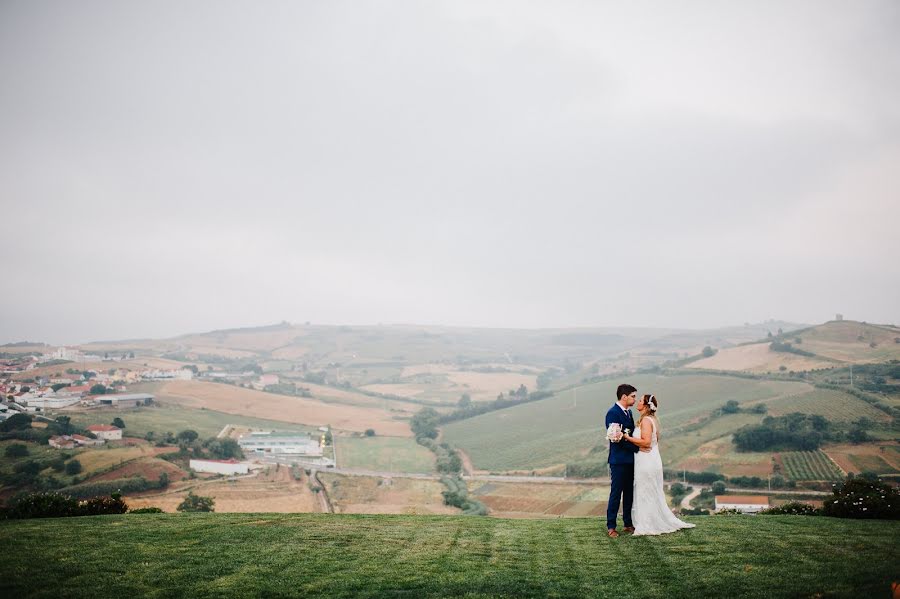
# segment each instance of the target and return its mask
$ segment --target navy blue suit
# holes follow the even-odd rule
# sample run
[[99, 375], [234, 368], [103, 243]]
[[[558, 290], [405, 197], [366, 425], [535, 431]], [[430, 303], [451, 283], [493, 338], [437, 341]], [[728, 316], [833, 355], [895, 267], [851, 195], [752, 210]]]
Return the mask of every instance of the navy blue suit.
[[[637, 446], [625, 440], [616, 443], [610, 442], [608, 461], [610, 466], [611, 482], [611, 488], [607, 513], [607, 529], [615, 529], [621, 498], [623, 511], [623, 518], [625, 527], [632, 527], [631, 515], [633, 499], [634, 469], [634, 455], [640, 450]], [[623, 429], [629, 429], [633, 435], [635, 424], [630, 412], [625, 412], [618, 404], [614, 404], [607, 412], [605, 420], [607, 431], [611, 423], [620, 423]]]

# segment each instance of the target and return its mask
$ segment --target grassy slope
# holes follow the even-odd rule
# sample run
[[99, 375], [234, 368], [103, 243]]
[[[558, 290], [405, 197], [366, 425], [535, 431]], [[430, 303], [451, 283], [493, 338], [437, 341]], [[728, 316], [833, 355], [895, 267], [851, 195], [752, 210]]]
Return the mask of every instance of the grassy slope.
[[380, 437], [336, 437], [338, 467], [345, 469], [360, 469], [380, 471], [425, 473], [434, 472], [435, 457], [432, 452], [418, 444], [412, 438]]
[[158, 597], [398, 596], [537, 597], [705, 597], [888, 596], [890, 582], [900, 579], [900, 522], [871, 522], [800, 517], [699, 517], [696, 529], [659, 537], [607, 539], [597, 519], [567, 519], [540, 521], [455, 517], [294, 515], [203, 515], [129, 515], [0, 523], [6, 574], [0, 578], [0, 592], [9, 597], [153, 596]]
[[[541, 468], [571, 460], [589, 449], [602, 438], [604, 415], [614, 401], [617, 381], [606, 381], [579, 388], [576, 408], [573, 391], [560, 392], [552, 398], [490, 413], [444, 426], [444, 439], [466, 450], [477, 467], [496, 470]], [[765, 399], [807, 391], [812, 388], [805, 383], [765, 381], [723, 376], [699, 375], [665, 376], [653, 375], [636, 375], [628, 378], [640, 391], [656, 393], [660, 401], [660, 418], [663, 429], [670, 432], [697, 417], [705, 416], [731, 399], [741, 402]]]
[[315, 427], [224, 413], [212, 410], [186, 408], [176, 405], [166, 404], [151, 407], [112, 409], [68, 413], [71, 417], [72, 423], [81, 426], [100, 423], [105, 424], [110, 423], [114, 417], [121, 417], [126, 426], [125, 435], [142, 437], [151, 430], [160, 436], [167, 432], [177, 433], [186, 429], [196, 430], [203, 438], [217, 435], [225, 425], [230, 424], [268, 430], [311, 432], [316, 430]]

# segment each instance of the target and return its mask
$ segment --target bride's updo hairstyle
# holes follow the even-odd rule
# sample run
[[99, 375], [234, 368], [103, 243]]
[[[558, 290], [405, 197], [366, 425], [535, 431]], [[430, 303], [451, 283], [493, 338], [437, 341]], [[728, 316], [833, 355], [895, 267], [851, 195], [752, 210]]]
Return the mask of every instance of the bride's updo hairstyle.
[[649, 407], [651, 414], [655, 415], [658, 409], [658, 401], [655, 395], [649, 394], [644, 394], [642, 399], [645, 405]]

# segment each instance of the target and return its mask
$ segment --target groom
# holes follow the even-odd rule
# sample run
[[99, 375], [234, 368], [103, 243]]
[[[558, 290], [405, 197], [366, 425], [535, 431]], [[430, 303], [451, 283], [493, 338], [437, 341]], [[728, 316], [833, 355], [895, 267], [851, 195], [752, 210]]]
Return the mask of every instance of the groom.
[[[607, 518], [608, 536], [614, 538], [620, 536], [615, 527], [621, 498], [623, 498], [623, 518], [626, 532], [634, 532], [631, 516], [633, 497], [634, 469], [634, 454], [640, 450], [637, 446], [627, 441], [623, 440], [610, 444], [608, 460], [611, 474], [611, 489], [608, 503]], [[618, 386], [616, 394], [617, 401], [608, 411], [605, 419], [607, 431], [611, 423], [619, 423], [623, 431], [628, 428], [633, 434], [635, 427], [633, 418], [629, 409], [636, 401], [637, 389], [631, 385], [623, 384]]]

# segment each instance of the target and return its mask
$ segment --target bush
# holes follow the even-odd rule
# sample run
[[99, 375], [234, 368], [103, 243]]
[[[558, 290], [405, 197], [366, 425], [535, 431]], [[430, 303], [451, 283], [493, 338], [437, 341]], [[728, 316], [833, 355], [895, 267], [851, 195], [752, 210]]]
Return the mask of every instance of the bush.
[[702, 515], [709, 515], [711, 511], [698, 507], [686, 509], [681, 510], [681, 515], [695, 515], [693, 516]]
[[723, 509], [714, 513], [717, 515], [731, 516], [736, 515], [742, 515], [742, 512], [736, 509]]
[[162, 509], [157, 507], [147, 507], [143, 508], [131, 509], [127, 513], [133, 514], [156, 513], [164, 513]]
[[215, 500], [211, 497], [199, 496], [190, 491], [188, 495], [176, 509], [178, 512], [214, 512], [214, 506]]
[[73, 459], [65, 465], [65, 470], [66, 474], [71, 475], [75, 475], [79, 474], [82, 470], [82, 465], [77, 459]]
[[713, 494], [718, 495], [723, 495], [726, 491], [726, 486], [724, 482], [720, 481], [715, 481], [711, 486], [711, 490]]
[[880, 480], [873, 481], [860, 478], [852, 478], [840, 485], [835, 485], [833, 491], [834, 497], [824, 501], [824, 514], [831, 517], [865, 519], [900, 519], [900, 490]]
[[100, 497], [94, 497], [82, 502], [79, 507], [83, 515], [95, 515], [122, 514], [128, 512], [128, 507], [119, 494], [115, 493], [110, 496]]
[[152, 484], [142, 477], [137, 477], [117, 479], [72, 485], [63, 489], [63, 491], [79, 498], [87, 498], [106, 495], [110, 495], [114, 493], [133, 493], [155, 488], [155, 484]]
[[368, 428], [370, 429], [366, 429], [365, 434], [366, 437], [373, 437], [375, 436], [375, 432], [374, 429]]
[[821, 515], [822, 511], [809, 504], [797, 501], [792, 501], [779, 506], [774, 506], [760, 511], [759, 514], [770, 515], [799, 515], [810, 516]]
[[14, 414], [2, 422], [0, 422], [0, 431], [7, 432], [31, 428], [32, 417], [25, 414]]
[[69, 495], [56, 492], [41, 492], [27, 494], [14, 498], [10, 503], [7, 513], [7, 517], [13, 519], [42, 518], [77, 516], [80, 512], [79, 501]]
[[12, 458], [21, 457], [25, 457], [29, 455], [29, 451], [27, 446], [23, 444], [19, 443], [15, 443], [10, 445], [5, 448], [5, 456]]

